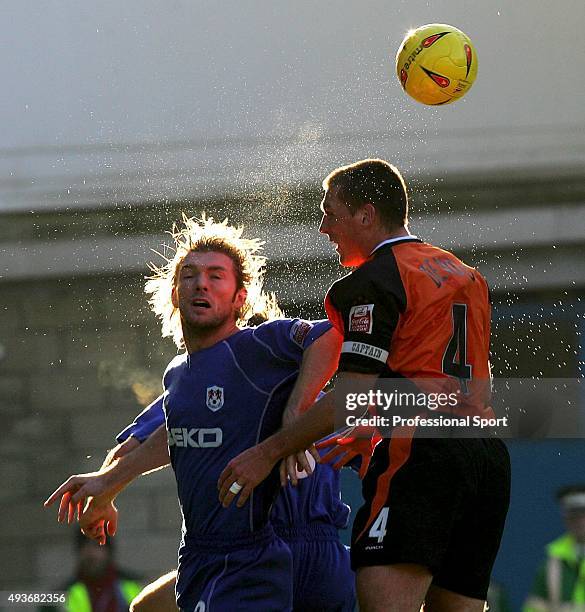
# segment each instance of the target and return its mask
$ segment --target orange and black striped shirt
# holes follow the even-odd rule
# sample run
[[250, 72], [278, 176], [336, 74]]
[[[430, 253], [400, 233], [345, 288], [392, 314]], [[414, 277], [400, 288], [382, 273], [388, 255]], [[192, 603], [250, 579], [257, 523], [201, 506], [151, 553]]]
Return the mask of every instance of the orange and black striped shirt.
[[[338, 370], [419, 379], [444, 378], [443, 384], [464, 387], [473, 381], [484, 382], [477, 387], [479, 393], [485, 393], [485, 384], [490, 378], [489, 354], [491, 309], [488, 286], [484, 278], [473, 268], [468, 266], [451, 253], [422, 241], [414, 236], [407, 236], [383, 242], [364, 264], [332, 285], [327, 294], [325, 304], [328, 318], [344, 337]], [[476, 401], [468, 395], [467, 400], [478, 407], [486, 401]]]

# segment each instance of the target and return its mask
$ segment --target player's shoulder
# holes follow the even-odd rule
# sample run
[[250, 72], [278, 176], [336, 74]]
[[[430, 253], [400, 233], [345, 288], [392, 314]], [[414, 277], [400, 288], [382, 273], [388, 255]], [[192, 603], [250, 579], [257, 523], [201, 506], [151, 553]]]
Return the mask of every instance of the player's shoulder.
[[164, 373], [164, 377], [172, 373], [178, 369], [185, 367], [187, 363], [188, 358], [188, 354], [186, 351], [175, 356], [168, 364], [166, 368]]
[[281, 318], [265, 322], [253, 329], [252, 336], [255, 341], [264, 342], [268, 344], [278, 343], [284, 341], [293, 343], [302, 348], [303, 348], [308, 337], [316, 331], [322, 333], [331, 327], [330, 323], [326, 320], [309, 320], [298, 318]]
[[335, 302], [339, 300], [345, 301], [347, 297], [351, 297], [352, 301], [369, 298], [373, 295], [383, 296], [391, 294], [401, 302], [404, 298], [404, 287], [392, 245], [383, 247], [360, 266], [347, 275], [334, 282], [328, 292], [329, 297]]
[[429, 243], [423, 243], [426, 248], [431, 249], [434, 255], [434, 259], [438, 260], [441, 263], [447, 260], [458, 269], [466, 271], [474, 281], [476, 281], [487, 286], [487, 282], [485, 278], [477, 268], [469, 264], [453, 253], [453, 252]]

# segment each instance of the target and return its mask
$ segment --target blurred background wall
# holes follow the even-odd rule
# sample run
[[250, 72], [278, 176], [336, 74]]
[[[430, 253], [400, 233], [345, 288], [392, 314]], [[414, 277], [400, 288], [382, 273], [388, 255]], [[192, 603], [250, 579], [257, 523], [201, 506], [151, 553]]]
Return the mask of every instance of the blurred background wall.
[[[267, 285], [278, 294], [288, 315], [323, 316], [322, 300], [329, 283], [343, 273], [325, 239], [318, 234], [320, 181], [335, 166], [376, 155], [398, 164], [411, 187], [411, 232], [457, 253], [488, 276], [494, 300], [493, 360], [496, 376], [582, 377], [584, 360], [585, 216], [585, 58], [579, 44], [585, 4], [572, 0], [556, 5], [537, 5], [531, 1], [467, 3], [452, 0], [401, 2], [225, 2], [218, 5], [172, 0], [165, 2], [104, 2], [92, 7], [71, 2], [2, 4], [0, 26], [6, 61], [0, 66], [0, 408], [3, 426], [0, 444], [0, 589], [55, 587], [72, 571], [72, 533], [41, 508], [41, 501], [70, 473], [98, 468], [115, 435], [158, 392], [162, 370], [175, 351], [171, 341], [163, 341], [142, 292], [147, 266], [170, 241], [165, 234], [183, 211], [245, 224], [250, 234], [264, 238], [269, 259]], [[515, 443], [513, 504], [495, 578], [506, 587], [516, 608], [527, 591], [543, 545], [562, 529], [551, 496], [557, 486], [580, 478], [585, 452], [584, 441]], [[470, 34], [479, 55], [479, 78], [468, 96], [453, 106], [427, 109], [404, 96], [393, 72], [393, 56], [406, 30], [428, 22], [449, 22]], [[160, 472], [136, 484], [122, 496], [119, 556], [122, 563], [152, 578], [174, 566], [179, 520], [172, 473]], [[357, 484], [352, 482], [347, 496], [359, 504]]]

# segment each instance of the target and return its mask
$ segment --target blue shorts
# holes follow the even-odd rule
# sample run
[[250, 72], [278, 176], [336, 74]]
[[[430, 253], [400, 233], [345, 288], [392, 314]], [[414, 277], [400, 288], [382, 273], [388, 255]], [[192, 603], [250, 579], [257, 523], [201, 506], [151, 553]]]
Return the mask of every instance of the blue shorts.
[[181, 546], [177, 581], [177, 604], [182, 611], [189, 612], [265, 612], [290, 612], [292, 608], [292, 558], [288, 546], [277, 537], [270, 526], [251, 535], [230, 539], [204, 538], [190, 539]]
[[340, 542], [337, 528], [332, 525], [315, 523], [292, 527], [275, 526], [275, 531], [290, 548], [293, 560], [293, 611], [298, 612], [352, 612], [356, 609], [355, 576], [350, 565], [350, 557], [348, 549]]

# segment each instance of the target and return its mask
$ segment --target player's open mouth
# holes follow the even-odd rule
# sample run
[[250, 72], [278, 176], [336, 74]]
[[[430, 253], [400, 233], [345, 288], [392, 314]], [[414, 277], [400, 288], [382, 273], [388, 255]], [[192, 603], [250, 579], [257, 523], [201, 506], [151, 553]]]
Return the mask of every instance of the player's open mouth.
[[202, 308], [211, 308], [211, 307], [210, 303], [206, 300], [202, 299], [196, 299], [192, 301], [192, 305], [195, 307]]

